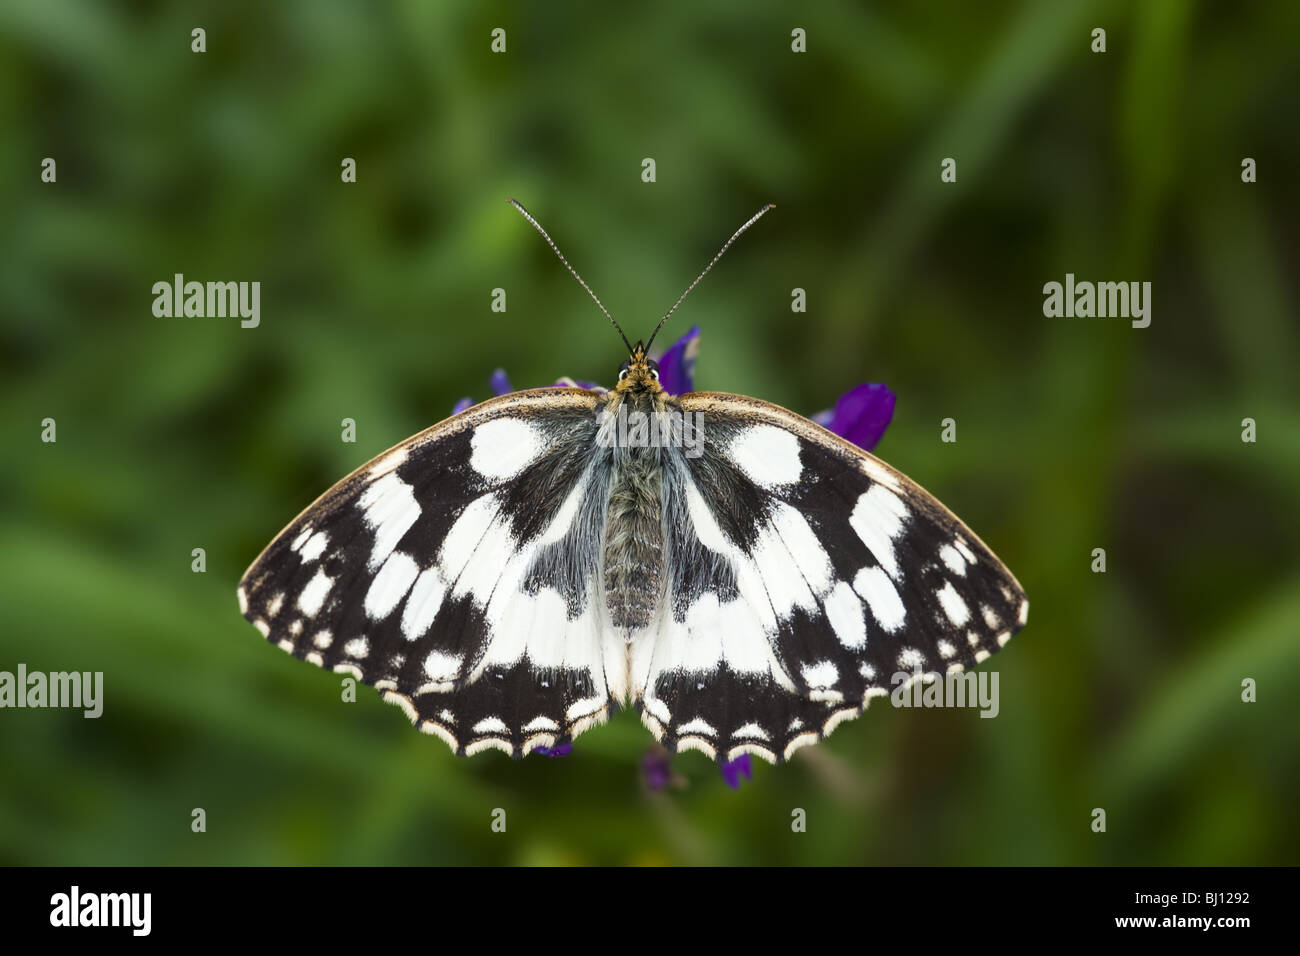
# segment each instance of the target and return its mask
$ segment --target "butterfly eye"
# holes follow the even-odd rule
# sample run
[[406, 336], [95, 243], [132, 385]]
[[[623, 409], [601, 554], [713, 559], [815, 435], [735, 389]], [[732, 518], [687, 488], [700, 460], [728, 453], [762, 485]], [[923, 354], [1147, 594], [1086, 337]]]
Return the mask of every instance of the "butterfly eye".
[[618, 380], [621, 381], [625, 379], [630, 369], [630, 363], [626, 361], [621, 366], [618, 375]]
[[659, 371], [657, 367], [650, 367], [650, 374], [653, 379], [657, 381], [659, 378]]

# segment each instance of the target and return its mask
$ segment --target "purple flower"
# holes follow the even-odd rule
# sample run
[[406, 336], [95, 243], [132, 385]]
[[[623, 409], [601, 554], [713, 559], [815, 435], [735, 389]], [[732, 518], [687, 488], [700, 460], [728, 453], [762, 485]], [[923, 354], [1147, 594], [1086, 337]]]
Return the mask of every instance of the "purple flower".
[[537, 746], [530, 752], [551, 758], [557, 758], [565, 756], [569, 754], [573, 751], [573, 747], [572, 743], [562, 743], [554, 747]]
[[495, 396], [499, 396], [507, 394], [515, 390], [511, 385], [504, 369], [499, 368], [494, 371], [490, 377], [489, 382]]
[[849, 441], [868, 451], [877, 445], [891, 421], [895, 406], [896, 396], [885, 384], [867, 383], [855, 386], [841, 396], [832, 410], [820, 412], [812, 416], [812, 420]]
[[672, 787], [676, 789], [684, 789], [687, 784], [686, 779], [672, 770], [671, 763], [671, 755], [664, 747], [656, 745], [645, 754], [642, 761], [642, 777], [645, 787], [654, 793]]
[[724, 780], [731, 789], [739, 789], [742, 775], [747, 780], [752, 780], [752, 762], [750, 753], [744, 753], [737, 759], [726, 763], [721, 766], [721, 772]]
[[660, 375], [659, 381], [663, 389], [671, 395], [680, 395], [694, 390], [693, 376], [695, 363], [699, 348], [700, 328], [693, 325], [686, 333], [664, 352], [663, 356], [658, 360]]
[[648, 789], [655, 791], [664, 789], [669, 785], [672, 775], [668, 752], [659, 748], [654, 748], [643, 757], [642, 766], [643, 779]]

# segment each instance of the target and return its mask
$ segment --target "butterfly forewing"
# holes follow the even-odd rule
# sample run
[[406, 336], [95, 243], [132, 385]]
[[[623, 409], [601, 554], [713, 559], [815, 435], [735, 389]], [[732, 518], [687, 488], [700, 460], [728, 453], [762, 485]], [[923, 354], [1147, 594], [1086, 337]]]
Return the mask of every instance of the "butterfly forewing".
[[861, 711], [872, 697], [893, 691], [898, 674], [943, 673], [972, 666], [1000, 648], [1026, 621], [1028, 604], [1015, 578], [966, 526], [913, 481], [856, 447], [778, 406], [734, 395], [702, 393], [681, 397], [682, 411], [702, 414], [703, 442], [700, 455], [665, 454], [664, 527], [671, 584], [653, 641], [638, 651], [632, 672], [644, 722], [670, 748], [695, 748], [725, 760], [749, 751], [777, 761]]
[[620, 661], [611, 681], [605, 678], [598, 567], [610, 459], [594, 453], [597, 394], [575, 389], [536, 389], [485, 402], [400, 444], [339, 482], [291, 523], [250, 567], [240, 584], [241, 611], [269, 640], [294, 656], [373, 685], [426, 732], [440, 736], [461, 754], [494, 746], [515, 754], [570, 738], [608, 715], [611, 695], [622, 696], [625, 670]]

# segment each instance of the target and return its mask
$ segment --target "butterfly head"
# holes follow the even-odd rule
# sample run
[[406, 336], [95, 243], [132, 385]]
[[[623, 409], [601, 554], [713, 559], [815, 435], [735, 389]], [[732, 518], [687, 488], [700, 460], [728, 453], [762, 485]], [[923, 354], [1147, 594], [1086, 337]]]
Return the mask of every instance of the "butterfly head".
[[659, 368], [658, 363], [649, 358], [645, 345], [639, 340], [632, 348], [630, 356], [621, 366], [618, 375], [618, 379], [615, 389], [620, 392], [646, 392], [657, 393], [663, 391], [659, 381]]

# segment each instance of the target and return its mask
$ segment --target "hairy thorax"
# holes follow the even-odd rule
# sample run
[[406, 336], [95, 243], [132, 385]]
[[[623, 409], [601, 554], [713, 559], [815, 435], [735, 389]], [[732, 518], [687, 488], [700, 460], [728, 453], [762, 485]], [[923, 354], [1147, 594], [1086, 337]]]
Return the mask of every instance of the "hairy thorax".
[[661, 449], [659, 441], [642, 442], [635, 433], [619, 430], [621, 404], [624, 423], [628, 414], [635, 411], [647, 416], [665, 411], [669, 406], [662, 392], [632, 389], [610, 394], [608, 427], [615, 430], [610, 443], [613, 459], [603, 559], [603, 571], [606, 605], [610, 623], [627, 636], [651, 623], [663, 591], [665, 557], [662, 524]]

